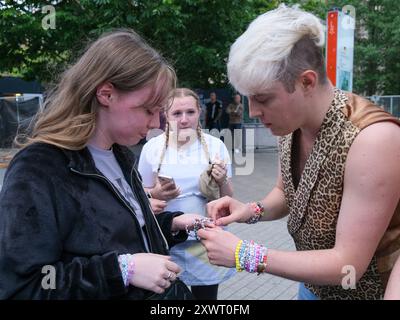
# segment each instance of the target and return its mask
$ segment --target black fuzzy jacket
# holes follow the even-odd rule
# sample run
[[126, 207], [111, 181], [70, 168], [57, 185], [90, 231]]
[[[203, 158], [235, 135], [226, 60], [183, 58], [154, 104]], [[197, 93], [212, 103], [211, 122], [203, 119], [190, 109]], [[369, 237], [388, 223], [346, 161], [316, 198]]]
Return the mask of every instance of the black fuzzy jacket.
[[[97, 169], [87, 148], [77, 151], [64, 150], [48, 144], [36, 143], [25, 148], [18, 153], [11, 162], [5, 176], [4, 183], [0, 196], [0, 299], [143, 299], [151, 292], [132, 286], [125, 288], [117, 259], [119, 254], [146, 252], [139, 224], [133, 209]], [[159, 254], [168, 254], [168, 247], [185, 240], [187, 235], [181, 231], [176, 237], [172, 237], [170, 230], [173, 217], [183, 213], [164, 213], [156, 216], [152, 213], [138, 173], [134, 167], [134, 155], [126, 148], [114, 144], [113, 150], [127, 182], [130, 184], [140, 203], [145, 219], [150, 251]], [[46, 265], [55, 266], [55, 289], [46, 289], [51, 283]]]

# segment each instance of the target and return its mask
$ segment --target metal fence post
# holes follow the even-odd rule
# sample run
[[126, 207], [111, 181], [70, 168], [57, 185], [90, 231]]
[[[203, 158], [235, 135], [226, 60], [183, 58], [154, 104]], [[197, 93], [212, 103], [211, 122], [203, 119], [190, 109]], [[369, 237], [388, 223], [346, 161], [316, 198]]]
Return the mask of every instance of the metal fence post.
[[390, 99], [390, 112], [393, 116], [393, 96], [391, 96]]

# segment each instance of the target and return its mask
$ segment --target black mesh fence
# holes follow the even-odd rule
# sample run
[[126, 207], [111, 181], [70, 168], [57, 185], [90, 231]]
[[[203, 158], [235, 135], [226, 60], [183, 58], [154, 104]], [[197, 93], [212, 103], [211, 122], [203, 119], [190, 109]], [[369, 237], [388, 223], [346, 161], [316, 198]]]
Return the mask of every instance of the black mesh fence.
[[20, 133], [24, 133], [28, 128], [32, 118], [37, 112], [39, 108], [40, 104], [39, 98], [38, 97], [27, 100], [22, 100], [19, 98], [4, 98], [0, 99], [0, 148], [11, 148], [13, 145], [13, 141], [16, 135]]

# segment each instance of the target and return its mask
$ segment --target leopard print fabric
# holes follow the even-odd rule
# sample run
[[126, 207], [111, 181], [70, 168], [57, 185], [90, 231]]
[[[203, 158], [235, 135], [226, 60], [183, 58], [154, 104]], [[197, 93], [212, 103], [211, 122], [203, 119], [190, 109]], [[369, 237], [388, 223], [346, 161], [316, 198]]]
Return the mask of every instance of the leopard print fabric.
[[[348, 99], [345, 93], [337, 89], [334, 95], [334, 99], [326, 115], [309, 157], [306, 163], [296, 191], [293, 182], [291, 164], [292, 134], [282, 137], [279, 142], [279, 149], [282, 175], [286, 200], [290, 211], [288, 221], [288, 231], [293, 238], [298, 251], [307, 250], [320, 250], [333, 248], [335, 244], [337, 222], [342, 199], [345, 164], [348, 152], [354, 140], [360, 131], [353, 123], [349, 121], [341, 110], [345, 106]], [[383, 294], [383, 288], [377, 266], [376, 256], [374, 257], [363, 276], [356, 285], [356, 289], [345, 290], [340, 286], [321, 286], [306, 284], [304, 285], [321, 299], [380, 299]]]

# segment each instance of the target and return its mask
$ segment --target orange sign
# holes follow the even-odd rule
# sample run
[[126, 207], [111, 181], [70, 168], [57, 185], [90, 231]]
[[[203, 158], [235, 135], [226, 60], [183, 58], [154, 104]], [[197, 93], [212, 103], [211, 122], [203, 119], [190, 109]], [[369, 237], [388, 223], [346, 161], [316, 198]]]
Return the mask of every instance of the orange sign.
[[328, 77], [334, 86], [336, 86], [336, 82], [337, 76], [336, 78], [337, 55], [337, 46], [338, 24], [338, 11], [328, 12], [327, 23], [327, 36], [326, 55], [327, 59], [326, 64]]

